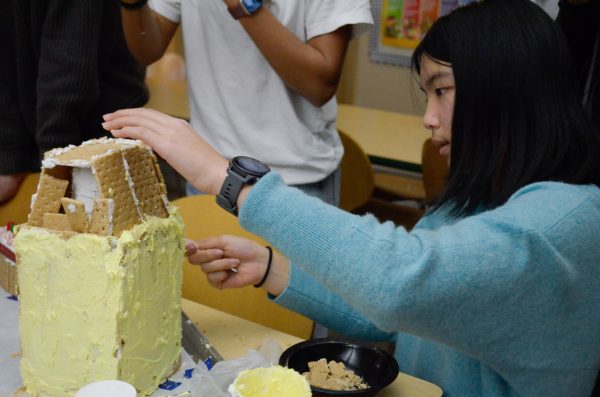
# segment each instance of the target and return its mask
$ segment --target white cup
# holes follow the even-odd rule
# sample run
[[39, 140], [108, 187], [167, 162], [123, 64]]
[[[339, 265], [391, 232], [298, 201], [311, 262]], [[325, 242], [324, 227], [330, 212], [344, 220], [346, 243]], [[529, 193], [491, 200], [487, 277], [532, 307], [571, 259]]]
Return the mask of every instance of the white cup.
[[135, 388], [130, 384], [122, 381], [114, 380], [106, 380], [92, 383], [85, 386], [77, 392], [75, 397], [136, 397], [137, 393]]

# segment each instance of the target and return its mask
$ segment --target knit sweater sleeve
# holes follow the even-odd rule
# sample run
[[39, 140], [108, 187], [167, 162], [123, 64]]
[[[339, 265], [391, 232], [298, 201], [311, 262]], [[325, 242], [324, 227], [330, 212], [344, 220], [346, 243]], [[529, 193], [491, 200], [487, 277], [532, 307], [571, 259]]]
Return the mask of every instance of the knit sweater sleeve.
[[[240, 223], [248, 230], [265, 238], [328, 290], [337, 295], [378, 328], [388, 332], [407, 332], [453, 347], [495, 368], [512, 368], [523, 359], [535, 357], [537, 362], [525, 364], [561, 368], [568, 362], [594, 369], [599, 354], [596, 334], [600, 321], [596, 312], [600, 297], [596, 292], [600, 286], [600, 247], [595, 240], [600, 233], [600, 194], [597, 188], [550, 183], [533, 184], [523, 189], [501, 207], [451, 223], [438, 220], [436, 230], [419, 229], [409, 233], [389, 222], [381, 224], [374, 217], [349, 214], [284, 185], [279, 176], [271, 173], [261, 179], [253, 188], [240, 212]], [[555, 349], [557, 345], [567, 340], [595, 347], [583, 349]]]
[[284, 292], [278, 296], [273, 298], [276, 303], [302, 314], [329, 328], [341, 333], [365, 340], [376, 341], [394, 341], [396, 334], [385, 332], [379, 329], [364, 316], [338, 296], [332, 293], [326, 289], [298, 266], [292, 265], [289, 284]]
[[16, 58], [14, 24], [11, 2], [0, 2], [0, 53], [4, 57], [0, 64], [0, 175], [5, 175], [37, 170], [39, 162], [36, 145], [33, 135], [29, 135], [23, 121], [19, 107], [18, 93], [18, 82], [16, 70]]
[[42, 27], [37, 84], [37, 116], [36, 139], [41, 152], [68, 143], [77, 143], [82, 141], [84, 122], [98, 102], [102, 88], [99, 82], [99, 45], [103, 42], [109, 42], [100, 39], [102, 20], [108, 2], [93, 0], [62, 1], [50, 0], [47, 5], [47, 9]]

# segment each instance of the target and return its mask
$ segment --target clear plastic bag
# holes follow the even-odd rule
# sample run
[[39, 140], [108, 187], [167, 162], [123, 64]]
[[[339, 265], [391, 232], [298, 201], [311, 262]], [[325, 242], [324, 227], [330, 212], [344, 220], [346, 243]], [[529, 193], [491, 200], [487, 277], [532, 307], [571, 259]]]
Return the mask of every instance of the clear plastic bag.
[[268, 339], [263, 341], [258, 351], [254, 350], [248, 350], [247, 354], [237, 359], [221, 361], [216, 364], [209, 370], [203, 362], [199, 362], [195, 368], [192, 376], [189, 380], [189, 388], [193, 397], [231, 397], [227, 389], [241, 371], [251, 369], [262, 367], [269, 367], [277, 364], [282, 351], [281, 346], [275, 341]]

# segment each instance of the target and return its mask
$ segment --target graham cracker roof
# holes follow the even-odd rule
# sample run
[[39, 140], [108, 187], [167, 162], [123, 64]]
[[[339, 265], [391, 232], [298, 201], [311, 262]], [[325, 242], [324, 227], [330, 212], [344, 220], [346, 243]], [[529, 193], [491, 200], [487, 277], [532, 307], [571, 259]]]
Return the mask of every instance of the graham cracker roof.
[[[78, 146], [54, 149], [46, 153], [44, 157], [38, 190], [32, 199], [32, 205], [28, 220], [29, 225], [43, 227], [64, 232], [91, 233], [118, 236], [124, 231], [144, 221], [145, 217], [152, 216], [164, 218], [168, 216], [166, 192], [163, 178], [156, 159], [150, 148], [140, 141], [102, 138], [85, 142]], [[94, 201], [88, 205], [88, 213], [83, 202], [73, 196], [73, 168], [90, 169], [94, 176], [97, 188], [93, 189], [95, 196], [84, 199]]]

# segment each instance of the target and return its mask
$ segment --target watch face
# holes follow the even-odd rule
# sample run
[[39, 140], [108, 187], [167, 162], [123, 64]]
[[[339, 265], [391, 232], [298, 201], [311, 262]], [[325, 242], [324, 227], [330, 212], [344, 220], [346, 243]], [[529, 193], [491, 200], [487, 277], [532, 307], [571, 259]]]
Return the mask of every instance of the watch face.
[[241, 0], [245, 9], [247, 10], [249, 14], [254, 14], [262, 5], [263, 1], [261, 0]]
[[250, 174], [257, 176], [262, 176], [269, 172], [270, 168], [265, 164], [253, 158], [248, 157], [244, 156], [238, 156], [233, 159], [238, 167], [244, 171]]

